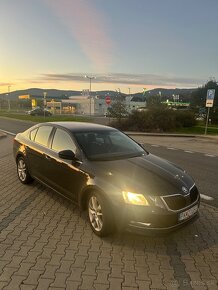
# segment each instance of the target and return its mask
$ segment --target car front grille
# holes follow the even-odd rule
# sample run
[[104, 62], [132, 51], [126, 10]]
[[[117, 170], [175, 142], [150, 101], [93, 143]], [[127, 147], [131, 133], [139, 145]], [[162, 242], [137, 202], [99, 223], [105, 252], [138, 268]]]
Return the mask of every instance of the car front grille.
[[166, 196], [162, 197], [165, 202], [169, 208], [169, 209], [174, 210], [179, 210], [188, 206], [197, 201], [199, 194], [198, 190], [196, 186], [193, 186], [188, 194], [185, 196], [181, 194], [178, 194], [170, 196]]

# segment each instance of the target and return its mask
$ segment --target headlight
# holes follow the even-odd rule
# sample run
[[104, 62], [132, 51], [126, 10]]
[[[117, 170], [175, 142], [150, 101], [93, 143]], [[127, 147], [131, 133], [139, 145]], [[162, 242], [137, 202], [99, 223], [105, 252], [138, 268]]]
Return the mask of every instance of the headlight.
[[144, 195], [131, 192], [122, 191], [122, 194], [125, 202], [129, 204], [138, 205], [148, 206], [150, 205], [148, 201], [144, 196]]

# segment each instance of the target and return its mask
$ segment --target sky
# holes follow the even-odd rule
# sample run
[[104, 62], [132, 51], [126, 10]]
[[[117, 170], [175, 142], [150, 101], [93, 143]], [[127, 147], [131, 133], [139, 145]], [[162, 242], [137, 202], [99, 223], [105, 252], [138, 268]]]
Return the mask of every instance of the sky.
[[8, 92], [8, 85], [11, 91], [30, 88], [49, 88], [79, 90], [89, 89], [89, 80], [84, 76], [95, 77], [92, 81], [92, 91], [107, 90], [119, 90], [125, 93], [142, 92], [143, 88], [149, 89], [156, 88], [191, 88], [203, 85], [211, 77], [218, 79], [218, 37], [217, 33], [218, 23], [218, 0], [57, 0], [0, 0], [0, 93]]

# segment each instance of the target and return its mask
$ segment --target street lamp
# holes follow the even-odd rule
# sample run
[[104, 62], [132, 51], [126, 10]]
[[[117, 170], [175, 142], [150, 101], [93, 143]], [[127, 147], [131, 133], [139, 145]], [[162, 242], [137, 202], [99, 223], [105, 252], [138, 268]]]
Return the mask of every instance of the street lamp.
[[46, 102], [46, 98], [47, 92], [43, 92], [43, 100], [44, 104], [43, 109], [44, 107], [44, 113], [43, 111], [44, 115], [44, 119], [45, 117], [45, 110]]
[[11, 85], [8, 85], [8, 111], [10, 111], [10, 89]]
[[92, 77], [85, 75], [85, 78], [88, 78], [90, 82], [89, 96], [90, 100], [90, 118], [91, 116], [91, 83], [93, 79], [96, 79], [96, 77]]

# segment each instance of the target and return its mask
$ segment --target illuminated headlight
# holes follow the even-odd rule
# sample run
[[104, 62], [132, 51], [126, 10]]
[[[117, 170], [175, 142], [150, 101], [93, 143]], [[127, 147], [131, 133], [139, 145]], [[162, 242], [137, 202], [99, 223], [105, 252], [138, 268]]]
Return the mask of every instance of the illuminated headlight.
[[124, 200], [127, 204], [138, 205], [148, 206], [150, 205], [148, 201], [148, 199], [146, 199], [144, 195], [136, 193], [123, 191], [122, 193]]

